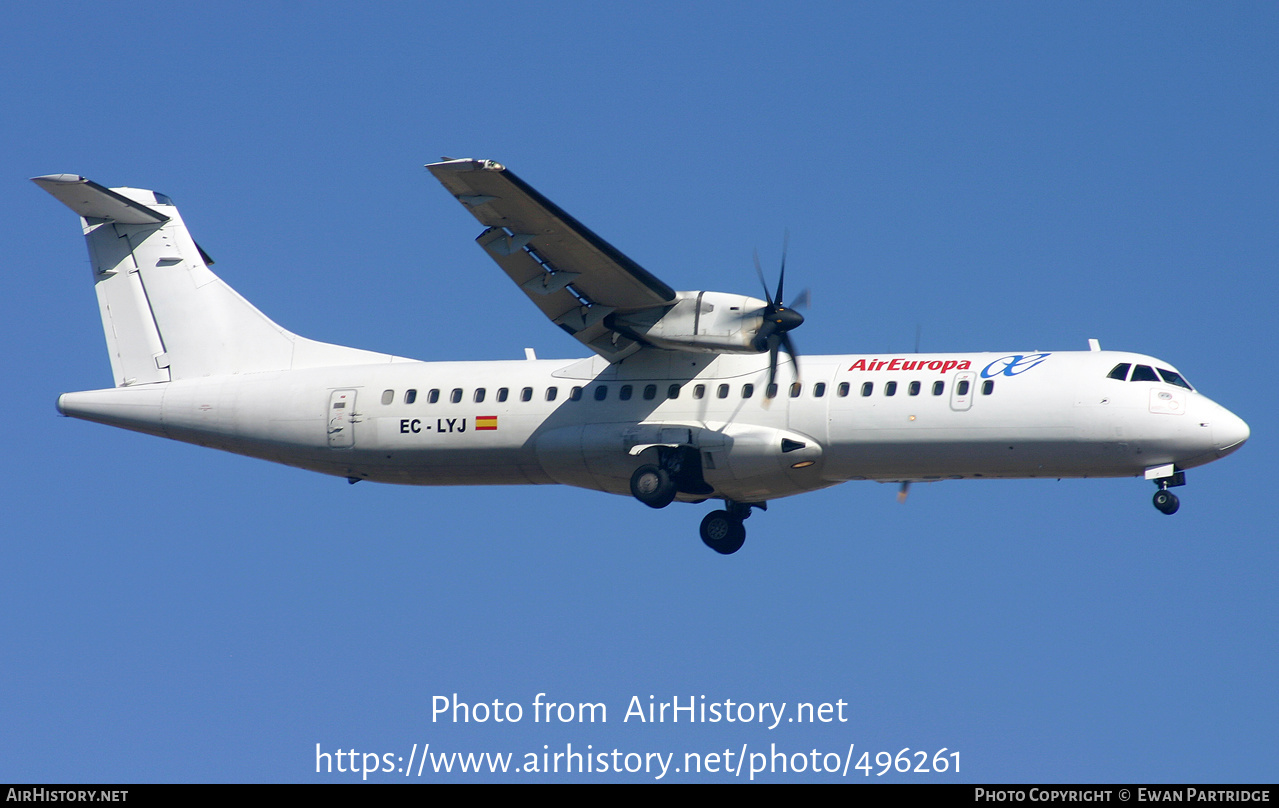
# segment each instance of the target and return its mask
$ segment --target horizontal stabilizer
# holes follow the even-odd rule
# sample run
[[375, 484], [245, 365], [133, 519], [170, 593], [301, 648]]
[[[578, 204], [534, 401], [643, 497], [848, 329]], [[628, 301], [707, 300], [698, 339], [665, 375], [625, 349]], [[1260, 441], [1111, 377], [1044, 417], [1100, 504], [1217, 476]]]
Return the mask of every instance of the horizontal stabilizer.
[[[81, 176], [72, 174], [56, 174], [32, 178], [34, 182], [85, 219], [111, 220], [121, 224], [158, 224], [168, 221], [169, 217]], [[157, 199], [157, 204], [170, 204], [167, 199]]]

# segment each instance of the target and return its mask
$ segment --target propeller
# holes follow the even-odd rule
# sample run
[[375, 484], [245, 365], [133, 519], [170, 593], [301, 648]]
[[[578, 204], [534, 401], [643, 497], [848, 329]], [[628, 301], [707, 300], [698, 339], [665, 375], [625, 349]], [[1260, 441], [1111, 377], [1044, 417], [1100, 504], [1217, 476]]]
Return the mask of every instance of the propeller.
[[754, 251], [754, 263], [767, 303], [763, 315], [763, 323], [753, 341], [754, 349], [761, 352], [767, 350], [769, 354], [769, 376], [767, 389], [771, 390], [775, 384], [779, 349], [784, 350], [791, 356], [795, 366], [795, 376], [799, 377], [799, 357], [789, 332], [804, 323], [804, 317], [794, 309], [798, 306], [807, 306], [810, 299], [808, 289], [803, 290], [789, 308], [784, 303], [784, 292], [785, 266], [789, 237], [788, 230], [785, 236], [776, 295], [770, 295], [759, 260], [758, 251]]

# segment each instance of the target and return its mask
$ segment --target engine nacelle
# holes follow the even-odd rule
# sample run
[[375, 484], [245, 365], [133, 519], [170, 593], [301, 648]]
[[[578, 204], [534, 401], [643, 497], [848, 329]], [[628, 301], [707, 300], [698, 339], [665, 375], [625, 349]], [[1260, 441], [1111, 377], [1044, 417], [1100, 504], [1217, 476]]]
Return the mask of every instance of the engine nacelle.
[[759, 353], [753, 342], [763, 323], [766, 301], [742, 295], [707, 291], [691, 292], [677, 292], [677, 302], [668, 308], [610, 315], [605, 325], [635, 339], [664, 349], [695, 352], [731, 353]]

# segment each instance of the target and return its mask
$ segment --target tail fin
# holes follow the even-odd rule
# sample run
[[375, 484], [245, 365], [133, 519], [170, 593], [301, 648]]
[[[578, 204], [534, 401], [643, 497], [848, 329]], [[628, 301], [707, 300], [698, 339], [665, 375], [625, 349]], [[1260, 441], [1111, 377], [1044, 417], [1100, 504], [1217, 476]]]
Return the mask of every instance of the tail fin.
[[194, 242], [168, 196], [147, 190], [128, 188], [109, 189], [77, 175], [63, 174], [32, 178], [35, 183], [80, 215], [90, 255], [96, 292], [117, 387], [190, 378], [320, 366], [389, 362], [389, 355], [321, 343], [302, 338], [275, 324], [209, 270], [210, 260]]

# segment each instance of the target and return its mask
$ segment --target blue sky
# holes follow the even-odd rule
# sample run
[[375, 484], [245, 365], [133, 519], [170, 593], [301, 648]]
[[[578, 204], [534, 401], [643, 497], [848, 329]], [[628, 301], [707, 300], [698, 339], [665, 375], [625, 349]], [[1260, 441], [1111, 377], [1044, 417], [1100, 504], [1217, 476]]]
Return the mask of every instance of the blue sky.
[[[0, 534], [0, 781], [350, 781], [360, 775], [315, 773], [315, 748], [407, 756], [414, 743], [437, 752], [604, 752], [845, 751], [959, 750], [960, 773], [890, 775], [870, 781], [1274, 781], [1276, 742], [1276, 536], [1269, 507], [1276, 257], [1279, 253], [1279, 9], [1268, 3], [972, 4], [483, 4], [217, 4], [45, 4], [10, 8], [0, 34], [2, 206], [17, 238], [5, 262], [10, 426]], [[310, 337], [429, 360], [583, 356], [583, 348], [546, 322], [472, 241], [480, 228], [420, 166], [444, 156], [496, 158], [673, 287], [757, 293], [751, 249], [774, 267], [788, 227], [790, 287], [812, 287], [814, 303], [795, 341], [806, 354], [909, 351], [920, 326], [924, 350], [1085, 350], [1087, 341], [1161, 356], [1253, 427], [1248, 447], [1190, 475], [1176, 517], [1156, 513], [1144, 480], [962, 482], [916, 486], [903, 506], [892, 487], [860, 482], [780, 502], [750, 520], [746, 548], [729, 559], [710, 553], [695, 536], [707, 505], [651, 510], [629, 499], [561, 487], [425, 489], [362, 485], [64, 418], [53, 410], [58, 393], [109, 385], [110, 373], [76, 218], [24, 178], [61, 171], [168, 193], [226, 281], [282, 325]], [[802, 725], [623, 723], [631, 697], [847, 704], [848, 722]], [[432, 722], [434, 695], [521, 703], [520, 724]], [[607, 724], [533, 724], [529, 707], [539, 692], [552, 701], [605, 703]], [[813, 772], [761, 775], [766, 782], [843, 779]], [[648, 781], [640, 774], [574, 775], [568, 779]], [[376, 774], [370, 780], [432, 782], [447, 777]], [[667, 780], [734, 780], [731, 774], [669, 774]], [[554, 776], [452, 775], [465, 782]]]

